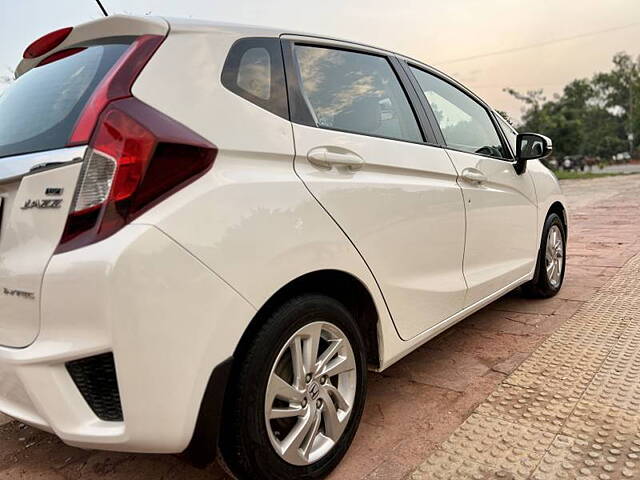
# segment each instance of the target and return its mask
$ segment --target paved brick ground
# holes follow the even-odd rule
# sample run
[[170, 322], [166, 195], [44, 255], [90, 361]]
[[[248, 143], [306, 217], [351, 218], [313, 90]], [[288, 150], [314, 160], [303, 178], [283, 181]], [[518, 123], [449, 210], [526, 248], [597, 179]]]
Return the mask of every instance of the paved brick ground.
[[447, 479], [508, 478], [544, 480], [563, 479], [585, 479], [640, 478], [640, 383], [637, 378], [640, 368], [640, 255], [637, 254], [509, 376], [496, 389], [453, 434], [410, 475], [411, 480]]
[[[630, 283], [613, 278], [640, 250], [640, 175], [573, 181], [562, 184], [572, 209], [568, 267], [565, 286], [556, 298], [540, 301], [525, 300], [512, 293], [450, 329], [382, 374], [371, 374], [366, 412], [354, 445], [331, 479], [406, 479], [427, 459], [434, 463], [486, 478], [502, 469], [503, 478], [520, 478], [530, 474], [546, 457], [551, 473], [539, 469], [540, 478], [559, 478], [564, 464], [589, 468], [576, 460], [584, 458], [594, 463], [599, 476], [585, 478], [625, 478], [625, 473], [640, 476], [627, 462], [633, 463], [640, 438], [625, 443], [615, 437], [604, 456], [598, 448], [616, 415], [622, 415], [626, 433], [636, 418], [626, 418], [611, 405], [604, 410], [590, 410], [588, 404], [568, 405], [565, 398], [551, 398], [530, 423], [514, 421], [507, 415], [486, 415], [487, 409], [500, 408], [512, 401], [513, 410], [529, 415], [519, 407], [523, 401], [539, 404], [543, 399], [516, 396], [524, 390], [539, 387], [535, 363], [527, 370], [538, 354], [531, 355], [541, 344], [554, 346], [554, 337], [544, 343], [553, 333], [581, 330], [576, 322], [592, 298], [607, 298]], [[204, 471], [191, 468], [176, 457], [89, 452], [67, 447], [51, 436], [0, 417], [0, 479], [38, 478], [43, 479], [225, 479], [224, 474], [215, 466]], [[587, 361], [595, 355], [591, 343], [580, 349], [586, 356], [576, 356], [579, 369], [567, 371], [553, 364], [545, 381], [575, 397], [589, 391], [596, 403], [611, 398], [626, 402], [639, 400], [640, 387], [632, 386], [640, 367], [632, 361], [640, 343], [630, 330], [617, 356], [623, 364], [608, 365], [617, 373], [623, 385], [604, 379], [590, 382], [599, 368]], [[496, 431], [511, 441], [512, 451], [505, 452], [503, 444], [480, 448], [479, 455], [487, 455], [491, 460], [447, 454], [447, 448], [457, 448], [458, 442], [472, 442], [479, 431], [491, 439]], [[613, 350], [622, 335], [620, 328], [592, 333], [598, 342], [605, 336]], [[607, 457], [627, 456], [614, 471], [606, 470]], [[429, 478], [436, 478], [437, 471], [424, 466]], [[516, 464], [525, 470], [509, 469], [503, 466]], [[569, 350], [566, 358], [574, 358], [574, 350]], [[624, 432], [614, 433], [625, 441]], [[448, 474], [441, 478], [459, 478]], [[640, 311], [634, 317], [640, 322]]]

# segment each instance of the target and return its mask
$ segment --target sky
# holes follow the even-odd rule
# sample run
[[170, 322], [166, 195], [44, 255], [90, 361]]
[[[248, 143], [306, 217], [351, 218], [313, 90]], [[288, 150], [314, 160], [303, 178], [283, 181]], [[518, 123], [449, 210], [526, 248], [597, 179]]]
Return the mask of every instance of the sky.
[[[325, 0], [313, 2], [296, 0], [101, 0], [108, 13], [146, 14], [211, 19], [257, 25], [266, 25], [342, 38], [375, 45], [416, 58], [453, 76], [497, 109], [503, 110], [517, 120], [521, 114], [521, 104], [502, 90], [507, 86], [522, 91], [542, 88], [549, 98], [573, 79], [588, 77], [611, 68], [611, 59], [616, 52], [624, 51], [635, 56], [640, 55], [640, 0], [539, 0], [532, 2], [521, 0], [448, 0], [444, 2], [419, 0]], [[0, 76], [17, 65], [24, 49], [31, 41], [52, 30], [103, 16], [94, 0], [0, 0]]]

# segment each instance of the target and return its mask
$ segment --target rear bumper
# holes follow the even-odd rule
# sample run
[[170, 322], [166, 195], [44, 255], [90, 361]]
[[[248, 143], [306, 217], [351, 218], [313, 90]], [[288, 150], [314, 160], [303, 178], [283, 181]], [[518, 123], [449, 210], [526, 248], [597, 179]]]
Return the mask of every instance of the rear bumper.
[[[153, 226], [130, 225], [112, 237], [95, 245], [53, 257], [45, 274], [41, 300], [42, 320], [40, 334], [34, 343], [23, 349], [0, 348], [0, 411], [33, 426], [55, 433], [68, 444], [85, 448], [154, 453], [174, 453], [183, 451], [192, 439], [202, 400], [215, 367], [231, 357], [239, 339], [255, 312], [252, 306], [222, 280], [176, 243]], [[111, 351], [114, 357], [124, 421], [104, 421], [99, 419], [81, 394], [66, 368], [65, 363]]]

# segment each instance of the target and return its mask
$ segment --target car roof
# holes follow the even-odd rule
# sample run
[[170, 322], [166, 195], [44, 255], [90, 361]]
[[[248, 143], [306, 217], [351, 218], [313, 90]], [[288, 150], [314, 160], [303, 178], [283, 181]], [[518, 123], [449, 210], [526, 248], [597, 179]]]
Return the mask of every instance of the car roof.
[[393, 55], [414, 64], [421, 66], [457, 87], [489, 109], [494, 110], [491, 106], [475, 93], [459, 82], [445, 73], [424, 62], [400, 53], [378, 46], [355, 41], [343, 38], [285, 28], [250, 25], [238, 23], [177, 17], [163, 17], [171, 26], [182, 30], [209, 31], [224, 31], [249, 36], [264, 36], [268, 37], [297, 36], [315, 39], [319, 41], [331, 41], [373, 50], [389, 55]]
[[246, 35], [275, 37], [279, 37], [285, 35], [309, 37], [357, 45], [397, 55], [397, 53], [378, 46], [355, 41], [348, 39], [337, 37], [306, 31], [301, 31], [289, 28], [283, 28], [245, 24], [212, 20], [206, 20], [178, 17], [162, 17], [168, 22], [170, 26], [188, 30], [193, 29], [197, 30], [226, 31]]
[[[206, 20], [182, 17], [138, 16], [115, 14], [75, 26], [70, 37], [53, 50], [47, 53], [47, 55], [68, 47], [68, 43], [72, 43], [81, 31], [81, 35], [92, 37], [97, 30], [103, 36], [114, 28], [120, 30], [125, 29], [158, 33], [164, 26], [172, 30], [199, 32], [218, 32], [244, 36], [283, 37], [281, 36], [301, 37], [321, 41], [335, 42], [356, 48], [362, 48], [377, 52], [381, 54], [392, 55], [404, 60], [422, 67], [452, 84], [466, 93], [486, 107], [491, 108], [485, 101], [476, 94], [445, 73], [421, 61], [400, 53], [389, 50], [378, 46], [337, 37], [285, 28], [252, 25], [214, 20]], [[22, 59], [16, 70], [16, 76], [19, 76], [37, 65], [41, 58]]]

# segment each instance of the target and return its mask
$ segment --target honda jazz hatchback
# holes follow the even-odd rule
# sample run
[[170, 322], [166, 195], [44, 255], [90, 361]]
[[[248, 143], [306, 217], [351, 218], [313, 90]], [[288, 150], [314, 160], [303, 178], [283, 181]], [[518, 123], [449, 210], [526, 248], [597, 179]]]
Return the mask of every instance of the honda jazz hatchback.
[[207, 22], [116, 16], [46, 34], [27, 48], [13, 84], [0, 96], [0, 412], [55, 434], [72, 446], [133, 452], [186, 453], [202, 464], [219, 456], [234, 475], [243, 479], [320, 479], [335, 467], [351, 444], [363, 411], [368, 370], [380, 371], [473, 312], [519, 286], [530, 295], [546, 298], [559, 292], [564, 276], [567, 221], [563, 198], [554, 175], [538, 161], [551, 152], [551, 142], [540, 134], [518, 133], [478, 97], [447, 76], [415, 60], [377, 48], [315, 36]]

